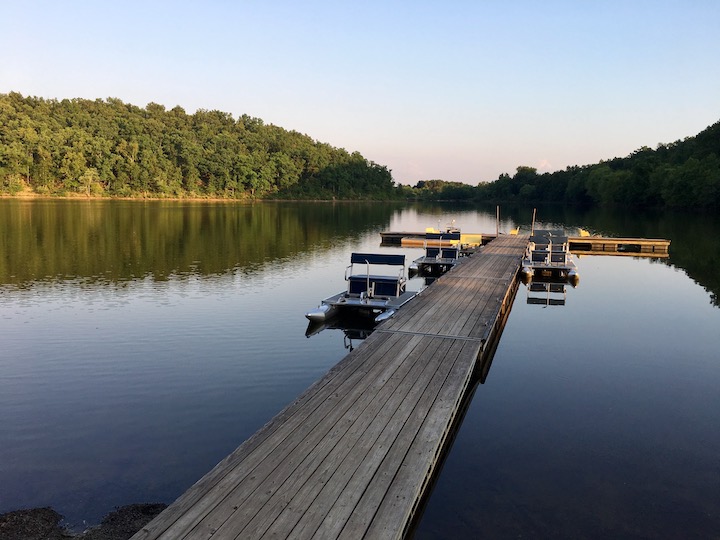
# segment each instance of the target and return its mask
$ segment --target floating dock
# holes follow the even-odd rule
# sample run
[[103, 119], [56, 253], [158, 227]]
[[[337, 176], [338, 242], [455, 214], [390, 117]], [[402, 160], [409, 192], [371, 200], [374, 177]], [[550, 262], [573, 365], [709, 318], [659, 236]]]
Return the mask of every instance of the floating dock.
[[[381, 232], [381, 246], [425, 247], [426, 245], [437, 246], [449, 246], [455, 243], [445, 240], [440, 241], [434, 240], [430, 241], [426, 240], [426, 232]], [[487, 244], [497, 237], [495, 234], [490, 234], [470, 233], [466, 234], [462, 233], [460, 243], [463, 244], [470, 244], [474, 246], [483, 245]]]
[[324, 376], [134, 536], [133, 540], [199, 538], [227, 539], [266, 538], [403, 538], [410, 533], [430, 484], [451, 441], [478, 370], [486, 370], [518, 288], [518, 271], [528, 236], [502, 236], [442, 276], [388, 320]]
[[660, 239], [628, 238], [596, 237], [588, 236], [582, 237], [569, 237], [569, 244], [570, 250], [573, 254], [580, 255], [607, 255], [666, 258], [669, 257], [669, 250], [670, 240]]
[[[621, 238], [590, 236], [569, 237], [570, 251], [576, 255], [607, 255], [664, 258], [669, 257], [669, 250], [670, 240], [662, 239], [628, 238]], [[425, 233], [415, 232], [381, 232], [381, 245], [389, 246], [424, 247]], [[474, 234], [482, 239], [482, 246], [497, 238], [495, 234], [483, 234]]]

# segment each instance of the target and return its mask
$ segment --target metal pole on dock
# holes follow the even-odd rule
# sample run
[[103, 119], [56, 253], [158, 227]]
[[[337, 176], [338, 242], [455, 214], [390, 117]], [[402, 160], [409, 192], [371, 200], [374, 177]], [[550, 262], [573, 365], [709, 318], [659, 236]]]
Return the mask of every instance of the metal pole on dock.
[[496, 239], [499, 235], [499, 226], [500, 212], [499, 205], [497, 205], [496, 208]]
[[534, 235], [534, 230], [536, 214], [536, 208], [534, 208], [533, 211], [532, 221], [531, 228], [531, 236]]

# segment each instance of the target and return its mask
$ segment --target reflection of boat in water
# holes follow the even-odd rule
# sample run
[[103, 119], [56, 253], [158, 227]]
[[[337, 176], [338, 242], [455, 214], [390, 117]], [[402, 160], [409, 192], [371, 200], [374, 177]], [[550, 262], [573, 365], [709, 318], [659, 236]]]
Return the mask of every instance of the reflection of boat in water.
[[521, 272], [523, 280], [527, 283], [537, 277], [551, 277], [567, 281], [575, 287], [579, 281], [579, 275], [572, 255], [569, 250], [569, 239], [562, 231], [538, 230], [530, 237], [527, 248], [522, 261]]
[[437, 276], [446, 272], [456, 264], [459, 260], [461, 245], [461, 234], [459, 229], [449, 228], [445, 231], [439, 231], [431, 229], [426, 232], [424, 244], [425, 251], [425, 255], [413, 261], [409, 269], [411, 274], [417, 273], [422, 276]]
[[361, 341], [367, 338], [373, 331], [378, 324], [371, 318], [365, 317], [350, 316], [346, 317], [337, 317], [324, 321], [310, 321], [306, 330], [305, 336], [309, 338], [325, 330], [341, 330], [343, 333], [344, 345], [347, 350], [354, 350], [353, 342]]
[[[306, 317], [312, 322], [323, 322], [339, 316], [358, 315], [369, 317], [375, 322], [379, 322], [392, 316], [396, 310], [411, 299], [416, 293], [406, 291], [405, 264], [405, 255], [353, 253], [351, 257], [351, 264], [346, 268], [345, 279], [348, 283], [347, 290], [325, 299], [317, 309], [306, 313]], [[379, 266], [402, 266], [396, 275], [387, 275], [371, 274], [371, 267]], [[366, 273], [355, 273], [355, 265], [364, 265]]]
[[526, 284], [527, 290], [527, 304], [533, 305], [552, 306], [564, 306], [566, 301], [566, 288], [567, 280], [559, 281], [540, 277]]

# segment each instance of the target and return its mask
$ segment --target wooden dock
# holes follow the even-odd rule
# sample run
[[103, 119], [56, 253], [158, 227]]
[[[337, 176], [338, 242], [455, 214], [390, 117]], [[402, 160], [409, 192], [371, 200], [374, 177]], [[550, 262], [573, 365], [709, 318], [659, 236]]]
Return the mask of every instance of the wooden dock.
[[480, 361], [491, 356], [517, 290], [519, 265], [528, 237], [503, 235], [438, 279], [365, 340], [316, 383], [219, 464], [137, 534], [133, 540], [196, 538], [230, 539], [263, 538], [401, 538], [407, 535], [462, 413], [463, 402]]
[[623, 256], [669, 258], [669, 250], [670, 240], [662, 239], [628, 238], [597, 237], [591, 236], [581, 237], [572, 237], [568, 238], [570, 251], [574, 254], [579, 255], [614, 255]]
[[[426, 244], [426, 232], [381, 232], [381, 246], [424, 247]], [[469, 243], [486, 245], [496, 238], [496, 233], [470, 233], [464, 236], [472, 237]], [[450, 242], [440, 242], [441, 245], [450, 245]], [[429, 245], [435, 245], [431, 241]]]
[[[577, 255], [607, 255], [664, 258], [669, 257], [669, 251], [670, 239], [622, 238], [591, 236], [576, 236], [568, 238], [570, 251]], [[409, 247], [421, 247], [425, 245], [425, 233], [417, 232], [381, 232], [381, 245], [391, 246], [398, 245]], [[495, 234], [476, 234], [481, 237], [483, 246], [496, 238]]]

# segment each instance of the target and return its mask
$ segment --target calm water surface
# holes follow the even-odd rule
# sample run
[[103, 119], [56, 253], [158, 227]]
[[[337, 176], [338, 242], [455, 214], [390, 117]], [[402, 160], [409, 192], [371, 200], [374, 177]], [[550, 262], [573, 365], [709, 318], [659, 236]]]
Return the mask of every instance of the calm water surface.
[[[0, 201], [0, 511], [52, 505], [75, 527], [93, 524], [116, 506], [137, 502], [171, 502], [346, 354], [344, 333], [329, 330], [307, 339], [303, 313], [324, 297], [344, 289], [343, 272], [352, 251], [403, 252], [412, 261], [420, 250], [379, 247], [381, 230], [417, 230], [453, 220], [466, 231], [495, 232], [494, 209], [352, 204], [278, 204], [256, 205], [104, 201]], [[528, 305], [526, 288], [521, 285], [486, 382], [479, 385], [417, 528], [417, 538], [646, 538], [713, 537], [720, 529], [720, 284], [720, 227], [711, 218], [566, 212], [541, 208], [539, 215], [550, 225], [583, 226], [601, 234], [672, 238], [670, 261], [612, 257], [580, 258], [581, 285], [567, 292], [565, 306]], [[530, 209], [508, 210], [500, 230], [529, 222]]]

